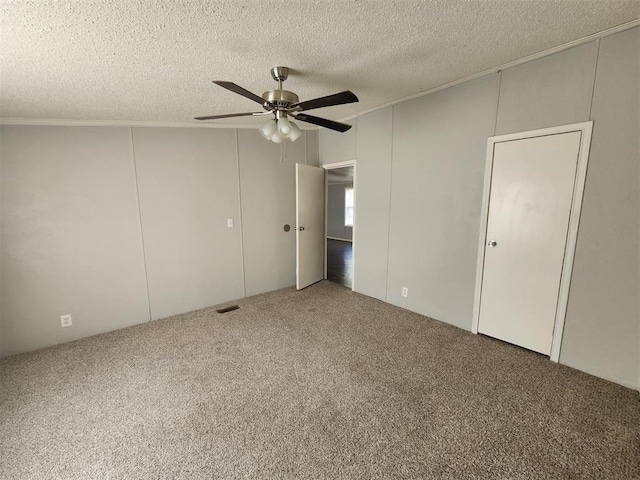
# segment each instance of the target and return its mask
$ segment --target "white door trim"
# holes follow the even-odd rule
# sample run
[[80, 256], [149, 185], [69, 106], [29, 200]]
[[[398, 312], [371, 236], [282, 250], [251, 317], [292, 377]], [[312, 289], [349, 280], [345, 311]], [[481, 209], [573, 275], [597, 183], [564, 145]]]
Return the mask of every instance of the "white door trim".
[[[352, 291], [355, 291], [356, 279], [356, 235], [357, 213], [357, 172], [356, 159], [320, 165], [325, 171], [335, 169], [353, 166], [354, 170], [353, 184], [354, 198], [354, 209], [353, 215], [352, 238]], [[325, 173], [325, 239], [328, 228], [328, 220], [327, 216], [328, 208], [328, 181]], [[327, 279], [327, 251], [326, 242], [325, 240], [324, 251], [324, 278]]]
[[332, 163], [320, 165], [320, 167], [326, 169], [324, 170], [336, 169], [350, 166], [354, 166], [355, 168], [356, 162], [356, 159], [355, 159], [344, 161]]
[[585, 183], [593, 123], [593, 121], [585, 122], [511, 134], [489, 137], [487, 143], [486, 162], [483, 192], [476, 278], [472, 327], [472, 333], [477, 334], [478, 330], [486, 241], [490, 192], [493, 166], [494, 147], [496, 143], [545, 136], [581, 131], [581, 136], [571, 210], [560, 283], [556, 315], [551, 348], [550, 359], [555, 362], [559, 361], [561, 345], [566, 313], [574, 258]]

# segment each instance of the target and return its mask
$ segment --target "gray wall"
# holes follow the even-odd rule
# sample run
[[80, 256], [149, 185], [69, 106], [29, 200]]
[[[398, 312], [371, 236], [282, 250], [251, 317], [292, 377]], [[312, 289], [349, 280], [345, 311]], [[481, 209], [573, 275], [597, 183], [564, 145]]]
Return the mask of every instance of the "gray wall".
[[[355, 290], [469, 330], [471, 326], [482, 189], [487, 136], [592, 120], [595, 124], [560, 362], [627, 386], [640, 386], [640, 322], [639, 157], [639, 28], [635, 28], [522, 65], [366, 115], [354, 120], [356, 136], [340, 139], [333, 131], [320, 131], [320, 163], [327, 164], [357, 158], [356, 197]], [[402, 286], [410, 288], [406, 299], [399, 294]]]
[[[387, 301], [468, 330], [471, 326], [474, 295], [476, 262], [485, 157], [486, 140], [493, 132], [498, 94], [498, 75], [492, 75], [395, 106], [393, 120], [393, 154]], [[402, 286], [408, 287], [409, 293], [407, 299], [401, 296]]]
[[497, 135], [585, 121], [589, 120], [589, 111], [594, 79], [597, 49], [597, 44], [593, 42], [502, 71], [501, 89], [496, 131]]
[[[235, 131], [230, 129], [133, 128], [133, 134], [138, 185], [152, 320], [201, 308], [243, 296], [240, 207], [237, 201], [239, 186]], [[227, 228], [227, 218], [234, 219], [234, 228]]]
[[387, 277], [391, 183], [392, 133], [392, 119], [393, 109], [389, 107], [362, 116], [357, 119], [356, 183], [355, 210], [356, 236], [367, 240], [361, 242], [357, 240], [357, 245], [354, 250], [354, 281], [357, 291], [384, 301], [387, 297]]
[[348, 240], [352, 240], [352, 227], [345, 226], [345, 189], [353, 186], [353, 182], [348, 183], [334, 183], [327, 186], [328, 193], [327, 198], [327, 236], [338, 239]]
[[320, 155], [319, 160], [321, 164], [336, 163], [356, 159], [356, 153], [357, 121], [353, 121], [343, 122], [354, 126], [345, 133], [340, 133], [332, 131], [322, 130], [322, 134], [319, 137], [319, 149]]
[[[44, 347], [235, 299], [250, 294], [295, 285], [295, 236], [282, 230], [283, 222], [294, 224], [295, 187], [293, 165], [296, 161], [318, 165], [318, 132], [306, 131], [296, 143], [288, 145], [287, 157], [280, 163], [280, 148], [262, 139], [256, 130], [174, 128], [55, 127], [4, 126], [0, 128], [1, 231], [0, 240], [1, 356]], [[69, 313], [73, 315], [73, 327], [62, 329], [58, 316]], [[227, 228], [227, 218], [234, 219], [234, 228]]]
[[[2, 177], [3, 173], [0, 167], [0, 356], [2, 355], [2, 332], [3, 328], [2, 315], [3, 308], [2, 307], [2, 272], [3, 268], [2, 266], [1, 255], [3, 250], [2, 245], [2, 229], [3, 227], [1, 219], [2, 219], [2, 184], [3, 186]], [[1, 168], [2, 149], [3, 144], [2, 139], [3, 132], [0, 128], [0, 165]]]
[[[241, 200], [243, 220], [243, 243], [245, 263], [245, 273], [246, 295], [251, 295], [295, 285], [295, 163], [305, 163], [306, 153], [306, 135], [301, 136], [296, 142], [287, 144], [287, 157], [280, 159], [280, 145], [266, 141], [253, 130], [239, 130], [239, 146], [241, 189]], [[290, 225], [289, 233], [284, 231], [284, 224]]]
[[[9, 354], [34, 349], [148, 321], [149, 316], [132, 150], [131, 133], [128, 128], [56, 127], [6, 127], [2, 128], [2, 212], [2, 353]], [[64, 314], [72, 314], [73, 326], [62, 330], [59, 317]]]
[[640, 27], [601, 40], [600, 45], [591, 118], [595, 121], [576, 253], [561, 353], [561, 362], [602, 377], [626, 384], [638, 383], [640, 356], [638, 342], [640, 335], [640, 144], [640, 79]]

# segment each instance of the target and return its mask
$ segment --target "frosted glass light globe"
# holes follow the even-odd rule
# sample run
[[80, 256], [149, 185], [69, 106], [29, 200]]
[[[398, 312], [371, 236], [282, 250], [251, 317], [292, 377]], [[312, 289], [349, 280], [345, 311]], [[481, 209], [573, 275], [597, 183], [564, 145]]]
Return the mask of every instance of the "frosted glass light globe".
[[260, 128], [260, 132], [265, 139], [271, 140], [273, 136], [277, 131], [277, 127], [276, 120], [274, 119], [270, 119]]
[[292, 142], [299, 138], [300, 137], [302, 132], [301, 131], [299, 127], [293, 122], [289, 122], [290, 124], [291, 130], [288, 137]]
[[291, 125], [287, 118], [285, 117], [281, 117], [283, 118], [278, 119], [277, 125], [278, 129], [278, 131], [282, 137], [286, 138], [289, 134], [291, 130]]
[[272, 141], [276, 143], [280, 143], [282, 142], [282, 138], [277, 132], [272, 135], [271, 140]]

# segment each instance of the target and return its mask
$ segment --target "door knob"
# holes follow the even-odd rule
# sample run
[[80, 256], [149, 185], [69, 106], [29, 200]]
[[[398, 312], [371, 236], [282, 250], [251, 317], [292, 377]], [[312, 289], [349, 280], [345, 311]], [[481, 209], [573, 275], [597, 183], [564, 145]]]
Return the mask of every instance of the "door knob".
[[488, 246], [491, 247], [495, 247], [497, 246], [497, 242], [493, 240], [492, 240], [488, 242]]

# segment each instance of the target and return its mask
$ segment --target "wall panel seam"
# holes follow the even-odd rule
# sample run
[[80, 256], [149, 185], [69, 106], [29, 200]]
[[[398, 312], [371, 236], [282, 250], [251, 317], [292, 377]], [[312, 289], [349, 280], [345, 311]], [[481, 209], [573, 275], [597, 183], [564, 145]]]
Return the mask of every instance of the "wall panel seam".
[[140, 242], [143, 259], [143, 263], [145, 279], [145, 284], [147, 300], [147, 304], [149, 321], [152, 321], [149, 283], [147, 267], [147, 258], [145, 248], [144, 236], [141, 209], [137, 167], [134, 136], [133, 131], [133, 127], [129, 127], [130, 133], [132, 158], [134, 173], [134, 182], [137, 204], [137, 208], [140, 237]]
[[497, 136], [497, 128], [499, 112], [500, 105], [501, 87], [502, 78], [503, 72], [504, 71], [500, 70], [498, 72], [498, 81], [497, 100], [496, 105], [495, 116], [494, 127], [493, 136]]
[[596, 42], [595, 55], [595, 61], [593, 77], [592, 85], [590, 102], [589, 111], [589, 120], [593, 120], [592, 117], [593, 103], [594, 99], [598, 68], [599, 58], [600, 43], [600, 39], [596, 39], [595, 44]]
[[391, 121], [390, 130], [391, 134], [390, 145], [390, 164], [389, 187], [389, 210], [388, 214], [386, 260], [386, 280], [384, 296], [386, 302], [388, 302], [389, 294], [388, 290], [389, 286], [389, 269], [390, 249], [391, 215], [392, 211], [393, 171], [394, 149], [394, 128], [395, 106], [391, 106]]
[[244, 239], [244, 230], [242, 210], [243, 210], [242, 203], [242, 196], [241, 179], [240, 166], [239, 143], [239, 138], [238, 129], [235, 129], [235, 138], [236, 160], [237, 179], [238, 189], [238, 206], [239, 204], [238, 216], [240, 232], [240, 253], [241, 265], [242, 287], [242, 292], [243, 298], [247, 296], [246, 289], [245, 262]]

